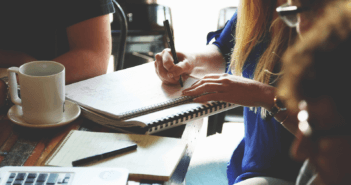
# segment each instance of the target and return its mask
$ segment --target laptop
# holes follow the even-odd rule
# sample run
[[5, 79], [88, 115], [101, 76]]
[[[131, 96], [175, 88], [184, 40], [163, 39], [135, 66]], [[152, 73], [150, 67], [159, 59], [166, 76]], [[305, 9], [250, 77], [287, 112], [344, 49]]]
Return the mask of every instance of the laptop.
[[128, 180], [128, 170], [123, 168], [87, 167], [61, 167], [25, 166], [6, 166], [0, 168], [0, 185], [126, 185]]

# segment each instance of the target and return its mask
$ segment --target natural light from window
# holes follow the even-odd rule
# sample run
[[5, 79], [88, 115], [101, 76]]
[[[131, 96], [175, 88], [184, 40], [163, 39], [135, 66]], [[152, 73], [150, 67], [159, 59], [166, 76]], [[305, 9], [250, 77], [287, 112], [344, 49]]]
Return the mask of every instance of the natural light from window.
[[[207, 33], [211, 31], [215, 31], [217, 28], [219, 13], [222, 8], [231, 7], [238, 7], [239, 0], [175, 0], [158, 0], [157, 3], [163, 5], [170, 7], [172, 15], [173, 26], [174, 28], [175, 46], [177, 51], [192, 51], [197, 48], [200, 48], [206, 45], [206, 41]], [[108, 72], [113, 72], [113, 58], [111, 57], [109, 64]]]

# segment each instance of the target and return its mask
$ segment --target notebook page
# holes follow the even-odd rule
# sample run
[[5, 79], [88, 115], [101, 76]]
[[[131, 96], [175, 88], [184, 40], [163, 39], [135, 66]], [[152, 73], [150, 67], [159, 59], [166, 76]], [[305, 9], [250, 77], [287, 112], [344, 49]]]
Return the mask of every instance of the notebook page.
[[129, 134], [109, 133], [78, 131], [74, 131], [66, 141], [62, 143], [60, 150], [47, 161], [46, 165], [68, 167], [72, 166], [71, 162], [78, 159], [113, 150], [117, 148], [129, 145], [136, 142], [138, 146], [136, 151], [132, 151], [128, 153], [108, 158], [90, 165], [96, 167], [117, 167], [128, 168], [131, 178], [137, 179], [144, 178], [154, 180], [168, 180], [174, 171], [185, 151], [186, 146], [181, 139], [162, 137], [147, 135]]
[[121, 148], [126, 147], [134, 143], [133, 142], [124, 138], [117, 138], [112, 135], [108, 134], [95, 134], [92, 132], [74, 131], [70, 134], [68, 139], [56, 154], [51, 159], [47, 165], [62, 166], [72, 166], [72, 161], [103, 153], [109, 152]]
[[175, 85], [164, 85], [155, 72], [154, 62], [149, 63], [130, 68], [112, 73], [96, 77], [72, 84], [66, 86], [66, 98], [88, 108], [100, 113], [103, 113], [111, 117], [118, 118], [120, 117], [122, 113], [162, 103], [176, 98], [181, 97], [181, 91], [186, 88], [190, 87], [197, 79], [190, 77], [184, 81], [184, 86], [182, 89], [179, 84]]

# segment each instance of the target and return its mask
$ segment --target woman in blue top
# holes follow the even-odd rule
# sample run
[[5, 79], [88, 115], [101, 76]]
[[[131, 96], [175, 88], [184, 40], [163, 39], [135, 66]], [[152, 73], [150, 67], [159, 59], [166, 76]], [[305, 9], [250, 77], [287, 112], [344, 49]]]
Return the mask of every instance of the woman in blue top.
[[[280, 57], [293, 39], [294, 32], [278, 19], [274, 8], [284, 3], [277, 0], [256, 1], [252, 0], [242, 0], [239, 9], [239, 16], [235, 15], [227, 24], [224, 29], [210, 34], [208, 40], [215, 36], [216, 42], [199, 51], [192, 53], [177, 53], [180, 63], [174, 66], [170, 51], [166, 49], [161, 53], [156, 55], [155, 67], [158, 74], [164, 83], [177, 84], [180, 75], [186, 75], [190, 74], [200, 76], [207, 75], [182, 93], [189, 96], [199, 95], [205, 92], [213, 92], [195, 99], [193, 101], [204, 102], [213, 100], [230, 102], [245, 106], [244, 112], [245, 136], [234, 152], [228, 166], [227, 175], [229, 184], [268, 184], [272, 183], [285, 184], [294, 184], [300, 165], [292, 160], [289, 155], [289, 148], [294, 136], [285, 129], [279, 121], [284, 121], [287, 117], [287, 111], [281, 111], [275, 114], [275, 118], [266, 115], [266, 111], [272, 111], [276, 89], [274, 85], [277, 80], [273, 74], [280, 72]], [[225, 71], [230, 71], [237, 75], [219, 74]], [[296, 130], [288, 128], [293, 134]], [[230, 65], [225, 64], [230, 61]]]

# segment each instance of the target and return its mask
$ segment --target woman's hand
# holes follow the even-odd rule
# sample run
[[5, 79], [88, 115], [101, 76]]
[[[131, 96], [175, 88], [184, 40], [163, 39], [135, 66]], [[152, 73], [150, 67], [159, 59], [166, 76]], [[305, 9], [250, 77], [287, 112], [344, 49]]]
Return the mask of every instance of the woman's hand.
[[161, 80], [165, 83], [168, 84], [178, 84], [179, 82], [180, 75], [186, 74], [190, 74], [194, 66], [192, 66], [190, 60], [194, 60], [195, 59], [182, 53], [177, 51], [177, 57], [179, 61], [178, 65], [174, 64], [174, 60], [170, 49], [166, 48], [160, 53], [156, 54], [155, 59], [155, 66], [156, 72]]
[[210, 74], [212, 75], [207, 75], [202, 79], [195, 83], [189, 88], [184, 90], [183, 94], [187, 96], [195, 96], [200, 95], [204, 93], [209, 93], [194, 99], [195, 102], [221, 101], [229, 102], [245, 106], [256, 107], [261, 106], [267, 108], [272, 106], [272, 100], [273, 102], [275, 88], [269, 85], [265, 84], [249, 79], [237, 76], [226, 74]]

